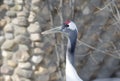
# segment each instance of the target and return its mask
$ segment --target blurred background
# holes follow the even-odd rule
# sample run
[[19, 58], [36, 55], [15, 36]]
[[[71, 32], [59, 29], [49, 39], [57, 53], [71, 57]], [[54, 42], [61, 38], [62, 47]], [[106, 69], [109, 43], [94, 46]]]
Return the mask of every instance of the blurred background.
[[81, 78], [85, 81], [120, 81], [120, 24], [120, 0], [0, 0], [0, 81], [65, 81], [65, 54], [67, 39], [63, 36], [59, 34], [53, 34], [44, 36], [40, 33], [51, 28], [62, 25], [65, 20], [69, 19], [75, 22], [78, 28], [79, 33], [78, 35], [78, 39], [76, 47], [75, 58], [75, 66], [78, 73]]

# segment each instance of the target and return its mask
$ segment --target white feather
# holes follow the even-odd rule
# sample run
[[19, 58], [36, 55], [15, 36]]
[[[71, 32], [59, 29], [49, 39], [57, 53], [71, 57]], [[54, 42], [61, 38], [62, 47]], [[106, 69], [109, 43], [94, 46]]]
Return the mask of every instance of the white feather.
[[[84, 81], [81, 79], [80, 78], [77, 73], [75, 69], [71, 63], [70, 62], [68, 58], [68, 50], [66, 53], [66, 81]], [[68, 38], [68, 46], [70, 46], [70, 40]]]
[[80, 79], [75, 69], [72, 65], [68, 59], [67, 57], [66, 60], [66, 81], [82, 81], [84, 80]]
[[77, 30], [77, 28], [74, 22], [71, 21], [69, 24], [69, 28], [72, 30]]

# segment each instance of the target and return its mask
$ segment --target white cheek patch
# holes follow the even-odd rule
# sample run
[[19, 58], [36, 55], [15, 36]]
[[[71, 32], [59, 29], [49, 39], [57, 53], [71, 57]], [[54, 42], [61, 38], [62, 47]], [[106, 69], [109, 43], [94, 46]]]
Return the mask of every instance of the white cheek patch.
[[72, 20], [69, 24], [69, 28], [72, 30], [77, 30], [77, 28], [75, 24], [74, 22], [73, 24]]

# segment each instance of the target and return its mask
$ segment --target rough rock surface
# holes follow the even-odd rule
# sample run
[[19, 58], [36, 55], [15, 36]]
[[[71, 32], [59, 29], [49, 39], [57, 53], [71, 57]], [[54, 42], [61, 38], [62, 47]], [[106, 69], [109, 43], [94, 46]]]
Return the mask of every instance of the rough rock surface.
[[75, 55], [75, 67], [80, 77], [85, 81], [120, 81], [120, 42], [119, 44], [120, 38], [120, 19], [119, 15], [120, 11], [120, 0], [1, 0], [0, 3], [0, 81], [65, 81], [65, 54], [67, 39], [58, 34], [44, 35], [40, 33], [56, 26], [62, 25], [65, 20], [69, 19], [73, 20], [76, 24], [78, 29], [78, 39], [84, 42], [84, 43], [77, 42], [76, 50]]

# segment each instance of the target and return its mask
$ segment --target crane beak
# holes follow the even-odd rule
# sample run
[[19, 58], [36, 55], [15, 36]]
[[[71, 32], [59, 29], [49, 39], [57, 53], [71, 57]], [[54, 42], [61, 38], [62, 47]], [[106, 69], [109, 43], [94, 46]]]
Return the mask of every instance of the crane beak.
[[58, 26], [58, 27], [53, 28], [49, 30], [47, 30], [41, 33], [42, 34], [48, 34], [57, 33], [61, 33], [62, 31], [62, 26]]

